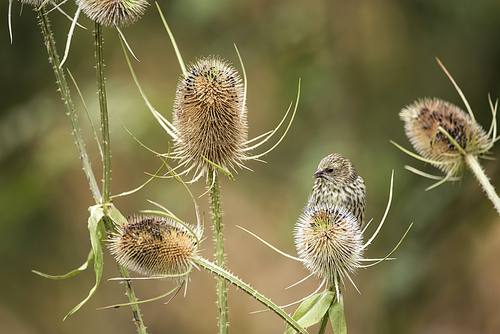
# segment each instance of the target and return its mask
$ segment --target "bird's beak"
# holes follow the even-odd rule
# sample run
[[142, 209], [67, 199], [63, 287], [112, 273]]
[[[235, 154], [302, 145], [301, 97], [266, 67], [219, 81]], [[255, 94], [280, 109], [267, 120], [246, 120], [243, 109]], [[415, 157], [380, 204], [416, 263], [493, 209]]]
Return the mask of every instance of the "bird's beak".
[[323, 170], [319, 169], [313, 174], [312, 178], [318, 178], [323, 176], [324, 175]]

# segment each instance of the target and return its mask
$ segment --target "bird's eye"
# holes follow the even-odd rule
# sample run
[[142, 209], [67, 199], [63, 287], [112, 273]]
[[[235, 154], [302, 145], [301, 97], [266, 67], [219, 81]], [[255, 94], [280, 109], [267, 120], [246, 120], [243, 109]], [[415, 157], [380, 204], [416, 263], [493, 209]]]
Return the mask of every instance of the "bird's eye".
[[335, 170], [332, 168], [331, 168], [327, 169], [328, 174], [329, 173], [331, 173]]

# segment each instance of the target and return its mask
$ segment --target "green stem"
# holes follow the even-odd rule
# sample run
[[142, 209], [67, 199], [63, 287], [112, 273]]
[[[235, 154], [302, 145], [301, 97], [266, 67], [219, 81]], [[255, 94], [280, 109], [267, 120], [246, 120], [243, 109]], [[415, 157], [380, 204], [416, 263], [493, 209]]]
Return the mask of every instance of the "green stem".
[[77, 115], [75, 111], [73, 102], [70, 95], [70, 90], [64, 75], [64, 70], [60, 66], [60, 60], [56, 48], [56, 43], [53, 36], [49, 20], [46, 14], [45, 6], [41, 6], [37, 11], [45, 43], [49, 57], [49, 62], [51, 63], [61, 95], [65, 105], [70, 121], [72, 130], [82, 163], [84, 171], [88, 181], [93, 196], [96, 203], [102, 203], [102, 198], [94, 174], [91, 167], [90, 160], [86, 151], [85, 145], [80, 128]]
[[[71, 99], [69, 87], [64, 75], [64, 71], [60, 66], [60, 59], [56, 49], [56, 43], [53, 37], [49, 20], [46, 14], [45, 7], [41, 6], [37, 11], [45, 43], [49, 57], [49, 62], [51, 63], [62, 98], [66, 107], [72, 130], [82, 163], [84, 171], [88, 181], [94, 199], [97, 204], [102, 204], [103, 200], [91, 166], [90, 160], [86, 151], [85, 145], [72, 99]], [[138, 307], [136, 305], [132, 307], [134, 318], [139, 333], [143, 334], [147, 333]], [[137, 300], [131, 286], [128, 282], [125, 286], [127, 296], [130, 302]], [[123, 267], [119, 267], [122, 277], [129, 278], [128, 271]], [[107, 230], [110, 230], [112, 225], [108, 219], [105, 220]], [[109, 133], [108, 122], [106, 122], [107, 142], [109, 144]], [[103, 189], [109, 193], [109, 178]], [[107, 165], [109, 170], [109, 145], [107, 151], [108, 160]], [[109, 195], [106, 201], [109, 202]], [[106, 112], [106, 119], [107, 121], [107, 110]]]
[[[317, 334], [324, 334], [326, 330], [326, 327], [328, 323], [329, 317], [329, 311], [327, 311], [322, 318], [319, 325]], [[333, 284], [329, 286], [328, 290], [332, 292], [336, 293], [336, 290], [334, 285]], [[334, 300], [333, 303], [335, 300], [334, 298]]]
[[[210, 200], [212, 213], [214, 237], [215, 257], [215, 264], [225, 270], [225, 262], [224, 241], [222, 217], [222, 213], [220, 192], [218, 175], [216, 170], [210, 168], [209, 173], [210, 176], [208, 180], [210, 189]], [[228, 334], [228, 321], [227, 298], [227, 291], [225, 279], [219, 276], [217, 279], [217, 294], [218, 315], [219, 334]]]
[[500, 215], [500, 199], [495, 191], [494, 187], [493, 187], [485, 173], [476, 156], [469, 154], [465, 154], [465, 160], [467, 164], [476, 177], [478, 181], [481, 185], [497, 211]]
[[[96, 72], [101, 120], [101, 124], [103, 159], [103, 195], [102, 202], [109, 205], [111, 196], [110, 184], [111, 178], [111, 162], [110, 139], [109, 117], [107, 105], [107, 99], [105, 85], [103, 51], [103, 37], [101, 24], [95, 22], [95, 50]], [[126, 294], [134, 316], [134, 322], [136, 325], [138, 333], [143, 334], [147, 334], [146, 327], [143, 322], [142, 317], [132, 285], [129, 280], [125, 280], [124, 283]], [[113, 223], [106, 210], [105, 211], [104, 223], [107, 231], [114, 231]], [[130, 278], [128, 271], [124, 266], [118, 265], [119, 271], [122, 278]]]
[[329, 313], [327, 311], [321, 320], [320, 325], [318, 329], [318, 334], [324, 334], [326, 329], [326, 325], [327, 325], [329, 317]]
[[[144, 324], [140, 310], [137, 301], [138, 301], [136, 297], [130, 280], [125, 280], [123, 284], [124, 284], [126, 292], [127, 297], [129, 301], [133, 313], [134, 319], [133, 319], [137, 327], [138, 333], [143, 334], [147, 334], [146, 326]], [[124, 267], [119, 264], [119, 269], [121, 277], [126, 278], [130, 278], [128, 270]]]
[[289, 324], [298, 332], [302, 334], [307, 334], [308, 332], [304, 329], [282, 309], [270, 300], [243, 281], [232, 274], [207, 260], [203, 258], [199, 257], [194, 257], [193, 260], [197, 265], [215, 274], [222, 279], [228, 281], [261, 303], [265, 306], [270, 309], [285, 321]]
[[99, 101], [101, 120], [101, 127], [103, 146], [103, 203], [106, 204], [110, 202], [110, 189], [111, 171], [110, 167], [111, 161], [109, 131], [109, 121], [107, 105], [107, 100], [105, 86], [103, 51], [103, 44], [102, 25], [96, 22], [95, 25], [95, 47], [96, 69]]

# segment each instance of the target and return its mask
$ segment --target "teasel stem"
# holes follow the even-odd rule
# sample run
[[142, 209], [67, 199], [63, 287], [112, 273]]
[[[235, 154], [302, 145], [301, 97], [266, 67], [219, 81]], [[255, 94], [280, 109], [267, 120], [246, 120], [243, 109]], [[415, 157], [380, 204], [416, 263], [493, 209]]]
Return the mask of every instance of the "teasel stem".
[[110, 188], [111, 172], [110, 165], [111, 159], [109, 137], [109, 121], [107, 103], [107, 99], [105, 87], [103, 52], [103, 46], [102, 25], [96, 22], [95, 25], [95, 48], [96, 70], [101, 120], [101, 127], [103, 150], [103, 197], [102, 201], [104, 204], [108, 204], [110, 200]]
[[465, 154], [464, 159], [467, 164], [481, 185], [497, 211], [500, 215], [500, 199], [497, 194], [493, 186], [490, 182], [489, 179], [485, 173], [484, 170], [479, 162], [477, 157], [471, 154]]
[[[105, 85], [103, 50], [103, 45], [102, 24], [95, 22], [95, 50], [96, 72], [101, 120], [102, 147], [103, 151], [103, 191], [102, 204], [109, 204], [111, 195], [110, 185], [111, 177], [111, 162], [110, 139], [109, 117], [107, 105], [107, 99]], [[129, 301], [134, 317], [134, 322], [137, 328], [138, 333], [143, 334], [147, 334], [146, 327], [143, 322], [142, 317], [131, 282], [126, 280], [124, 284], [127, 297]], [[104, 210], [105, 215], [103, 219], [107, 231], [115, 232], [115, 228], [106, 210]], [[118, 264], [120, 275], [124, 278], [130, 278], [128, 271], [124, 266]]]
[[327, 311], [323, 317], [322, 317], [318, 330], [317, 334], [324, 334], [325, 332], [329, 317], [329, 313]]
[[[215, 260], [216, 265], [225, 270], [225, 260], [224, 241], [222, 215], [221, 201], [220, 192], [218, 172], [212, 165], [209, 169], [208, 185], [210, 196], [210, 201], [212, 214], [214, 238]], [[227, 291], [225, 279], [219, 276], [217, 278], [217, 298], [219, 334], [228, 334], [228, 320], [227, 297]]]
[[70, 122], [76, 145], [83, 165], [83, 169], [90, 187], [93, 196], [96, 203], [102, 203], [102, 197], [91, 166], [90, 160], [87, 153], [79, 124], [78, 119], [70, 93], [68, 84], [64, 75], [64, 70], [60, 66], [60, 59], [55, 46], [56, 44], [52, 32], [49, 20], [44, 6], [43, 5], [36, 9], [39, 19], [50, 62], [54, 72], [61, 96], [64, 102]]
[[[146, 327], [143, 322], [141, 313], [138, 305], [138, 301], [136, 297], [130, 280], [125, 280], [123, 284], [124, 284], [126, 292], [127, 297], [129, 301], [134, 317], [134, 322], [136, 325], [139, 334], [147, 334]], [[130, 278], [129, 273], [126, 267], [119, 265], [119, 270], [121, 277], [126, 278]]]
[[[326, 330], [327, 325], [329, 320], [329, 311], [327, 311], [322, 318], [319, 325], [318, 332], [316, 333], [320, 334], [324, 334]], [[341, 291], [336, 291], [335, 285], [331, 283], [328, 289], [328, 290], [335, 293], [336, 295], [335, 300], [334, 298], [333, 303], [335, 303], [337, 297], [340, 292]]]
[[[309, 333], [304, 329], [289, 315], [285, 311], [263, 295], [237, 277], [213, 263], [199, 256], [195, 256], [192, 261], [197, 265], [217, 275], [221, 279], [229, 281], [239, 289], [243, 291], [267, 307], [293, 327], [298, 333], [305, 334]], [[227, 322], [225, 327], [227, 331]]]
[[[50, 62], [53, 69], [60, 92], [66, 108], [75, 140], [83, 166], [84, 172], [86, 176], [94, 199], [97, 204], [103, 204], [103, 199], [99, 187], [92, 169], [89, 157], [86, 150], [84, 141], [79, 124], [78, 119], [70, 93], [70, 90], [65, 77], [63, 68], [60, 65], [60, 59], [56, 49], [56, 43], [53, 36], [50, 24], [45, 7], [43, 5], [36, 9], [39, 19]], [[140, 334], [147, 334], [139, 309], [137, 305], [132, 305], [132, 310], [134, 314], [135, 323]], [[138, 301], [131, 286], [128, 282], [125, 286], [127, 296], [130, 302]], [[119, 270], [122, 277], [128, 278], [129, 276], [127, 269], [120, 266]], [[103, 191], [108, 193], [107, 201], [109, 204], [109, 178], [107, 183], [103, 184]], [[108, 157], [107, 165], [109, 169], [109, 158], [110, 156], [109, 145], [106, 145], [104, 155]], [[105, 124], [107, 143], [109, 143], [109, 129], [107, 120], [103, 125]], [[107, 228], [112, 226], [107, 218]], [[107, 109], [106, 111], [106, 121], [107, 119]]]

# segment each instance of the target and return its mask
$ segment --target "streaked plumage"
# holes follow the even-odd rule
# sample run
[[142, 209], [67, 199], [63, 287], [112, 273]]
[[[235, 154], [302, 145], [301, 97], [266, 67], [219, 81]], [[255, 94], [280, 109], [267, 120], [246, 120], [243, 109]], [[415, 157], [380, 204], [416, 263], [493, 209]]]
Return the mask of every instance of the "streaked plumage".
[[318, 166], [317, 171], [313, 174], [313, 178], [316, 178], [313, 189], [308, 201], [308, 207], [321, 206], [333, 206], [342, 207], [348, 210], [357, 218], [360, 228], [364, 226], [364, 222], [366, 203], [366, 188], [363, 179], [357, 173], [350, 160], [339, 154], [334, 153], [322, 159]]

